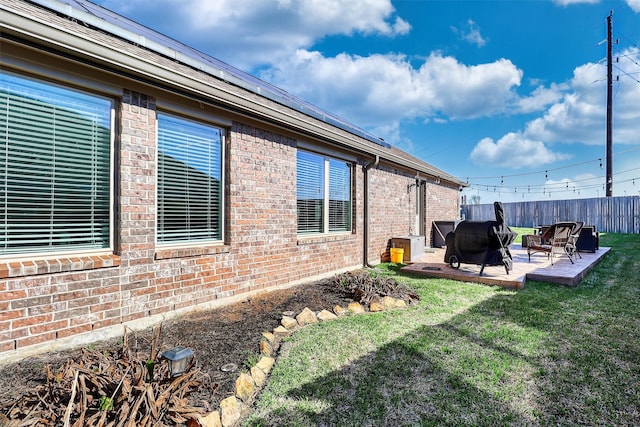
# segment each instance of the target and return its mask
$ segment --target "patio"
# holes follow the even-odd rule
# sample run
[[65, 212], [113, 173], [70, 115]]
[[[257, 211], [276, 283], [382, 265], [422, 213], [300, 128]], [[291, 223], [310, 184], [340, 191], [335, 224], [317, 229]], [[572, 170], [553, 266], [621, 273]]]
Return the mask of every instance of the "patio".
[[454, 269], [444, 262], [445, 249], [435, 248], [427, 249], [424, 255], [414, 262], [402, 268], [401, 272], [433, 277], [446, 278], [460, 281], [502, 286], [508, 288], [523, 289], [527, 280], [544, 281], [572, 287], [577, 286], [582, 279], [608, 252], [612, 248], [606, 247], [600, 247], [595, 253], [589, 252], [580, 252], [581, 257], [575, 257], [573, 265], [567, 256], [555, 257], [553, 266], [544, 254], [533, 254], [529, 263], [526, 249], [512, 245], [510, 249], [513, 259], [513, 269], [507, 275], [504, 266], [486, 266], [481, 277], [479, 274], [481, 265], [467, 264], [461, 264], [459, 269]]

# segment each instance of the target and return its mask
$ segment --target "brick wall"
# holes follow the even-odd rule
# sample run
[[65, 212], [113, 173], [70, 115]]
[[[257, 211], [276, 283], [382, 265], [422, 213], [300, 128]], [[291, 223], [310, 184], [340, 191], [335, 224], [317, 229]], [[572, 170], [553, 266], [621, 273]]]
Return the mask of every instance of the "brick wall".
[[354, 232], [336, 235], [298, 238], [296, 222], [296, 140], [235, 121], [229, 131], [226, 148], [226, 183], [225, 240], [223, 244], [178, 248], [155, 247], [156, 160], [157, 156], [155, 98], [125, 89], [119, 106], [117, 187], [116, 242], [115, 253], [111, 255], [35, 261], [24, 260], [0, 265], [0, 361], [24, 356], [32, 353], [121, 334], [125, 324], [133, 328], [145, 327], [161, 320], [198, 307], [207, 307], [244, 298], [248, 293], [286, 286], [358, 267], [362, 264], [362, 221], [363, 173], [360, 167], [354, 167]]
[[415, 174], [409, 174], [383, 165], [369, 171], [370, 206], [369, 251], [369, 261], [373, 263], [381, 262], [388, 248], [389, 240], [393, 237], [408, 236], [411, 232], [415, 233], [415, 205], [416, 201], [415, 188], [409, 188], [410, 185], [415, 184]]
[[[419, 233], [415, 223], [416, 198], [415, 175], [385, 166], [381, 166], [369, 172], [370, 178], [370, 239], [369, 262], [374, 263], [379, 262], [388, 255], [389, 240], [394, 237], [399, 237]], [[424, 216], [425, 246], [430, 246], [432, 222], [440, 220], [452, 221], [459, 218], [458, 190], [438, 183], [425, 182], [419, 191], [424, 199]]]
[[426, 222], [426, 241], [428, 247], [432, 239], [431, 233], [433, 228], [431, 225], [433, 221], [452, 221], [460, 219], [460, 214], [459, 193], [458, 189], [445, 186], [438, 183], [427, 182], [425, 186], [426, 208], [425, 218]]
[[[8, 360], [44, 350], [122, 334], [122, 325], [139, 328], [199, 307], [208, 307], [237, 300], [251, 293], [307, 281], [361, 266], [363, 257], [364, 173], [361, 166], [366, 160], [360, 158], [353, 170], [354, 213], [353, 232], [327, 236], [298, 237], [296, 229], [296, 139], [234, 121], [226, 143], [226, 182], [225, 240], [223, 244], [178, 248], [156, 247], [156, 110], [154, 97], [125, 89], [118, 110], [118, 145], [116, 235], [115, 253], [108, 255], [18, 261], [0, 264], [0, 359]], [[415, 175], [388, 167], [380, 166], [370, 170], [370, 231], [369, 262], [377, 263], [392, 237], [406, 235], [415, 230], [415, 189], [407, 190], [415, 181]], [[434, 184], [425, 187], [427, 230], [432, 219], [452, 219], [457, 217], [457, 191]]]

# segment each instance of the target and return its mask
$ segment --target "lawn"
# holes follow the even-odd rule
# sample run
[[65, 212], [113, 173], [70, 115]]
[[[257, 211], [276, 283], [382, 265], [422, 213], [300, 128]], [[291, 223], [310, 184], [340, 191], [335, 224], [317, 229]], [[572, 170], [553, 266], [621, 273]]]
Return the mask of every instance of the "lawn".
[[377, 274], [391, 276], [413, 288], [421, 299], [419, 304], [405, 309], [347, 317], [306, 327], [297, 332], [284, 343], [268, 383], [259, 396], [245, 426], [411, 426], [470, 425], [474, 426], [517, 425], [640, 425], [640, 289], [638, 275], [640, 268], [640, 235], [608, 234], [601, 236], [600, 245], [613, 248], [576, 288], [528, 281], [524, 290], [517, 291], [482, 285], [399, 275], [395, 264], [380, 264]]

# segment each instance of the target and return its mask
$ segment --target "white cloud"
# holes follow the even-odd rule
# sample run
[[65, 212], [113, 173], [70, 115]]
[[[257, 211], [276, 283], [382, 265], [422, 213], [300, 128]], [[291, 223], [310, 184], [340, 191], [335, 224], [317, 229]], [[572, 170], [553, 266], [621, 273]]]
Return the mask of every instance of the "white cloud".
[[522, 73], [510, 60], [501, 59], [491, 63], [474, 65], [462, 64], [454, 58], [434, 52], [416, 69], [404, 55], [373, 55], [364, 57], [342, 54], [332, 57], [325, 57], [318, 52], [298, 50], [294, 56], [261, 74], [263, 78], [298, 95], [363, 126], [376, 126], [382, 121], [389, 122], [415, 118], [426, 119], [465, 119], [489, 116], [507, 111], [517, 98], [515, 88], [521, 83]]
[[568, 85], [564, 84], [551, 84], [550, 87], [539, 86], [529, 95], [518, 99], [516, 103], [516, 111], [523, 113], [529, 113], [543, 110], [551, 104], [555, 103], [562, 99], [564, 93], [568, 89]]
[[103, 5], [180, 40], [190, 40], [189, 44], [239, 68], [249, 70], [255, 67], [279, 62], [300, 48], [306, 48], [327, 35], [378, 34], [391, 37], [408, 33], [411, 28], [410, 24], [396, 14], [390, 0], [214, 0], [154, 0], [104, 0]]
[[470, 155], [471, 159], [477, 164], [489, 167], [506, 167], [516, 169], [530, 167], [541, 168], [543, 165], [552, 163], [556, 161], [568, 159], [571, 156], [561, 153], [555, 153], [549, 150], [543, 142], [534, 140], [528, 139], [521, 134], [512, 132], [505, 135], [496, 142], [490, 138], [484, 138], [475, 146]]
[[[548, 88], [539, 87], [528, 97], [517, 99], [517, 106], [522, 112], [539, 110], [540, 106], [548, 106], [543, 115], [527, 123], [524, 130], [516, 133], [512, 132], [505, 135], [496, 142], [489, 138], [482, 139], [471, 152], [471, 157], [476, 163], [517, 169], [525, 166], [538, 167], [560, 160], [565, 160], [568, 156], [553, 151], [548, 147], [552, 144], [573, 143], [604, 146], [606, 138], [606, 77], [606, 64], [598, 63], [589, 63], [575, 68], [572, 80], [562, 85], [552, 85]], [[638, 123], [640, 123], [640, 110], [637, 103], [640, 98], [640, 86], [636, 79], [622, 74], [614, 89], [613, 118], [613, 143], [619, 146], [623, 144], [636, 145], [640, 144], [638, 133]], [[619, 72], [628, 66], [640, 63], [640, 49], [632, 48], [621, 52], [618, 67]]]
[[626, 0], [627, 3], [631, 9], [635, 12], [640, 13], [640, 0]]
[[486, 45], [487, 41], [481, 34], [479, 26], [472, 20], [470, 18], [467, 22], [468, 28], [463, 28], [451, 27], [452, 31], [460, 36], [464, 40], [479, 47]]
[[[575, 4], [595, 4], [600, 3], [600, 0], [553, 0], [554, 3], [561, 6], [567, 6]], [[635, 12], [640, 13], [640, 0], [625, 0], [628, 6]]]
[[566, 6], [576, 4], [595, 4], [600, 2], [600, 0], [553, 0], [554, 3], [562, 6]]
[[[575, 69], [573, 78], [569, 83], [571, 90], [558, 102], [550, 106], [543, 116], [528, 123], [524, 133], [526, 137], [551, 143], [555, 142], [568, 143], [582, 143], [592, 145], [602, 144], [605, 139], [606, 107], [606, 78], [606, 64], [588, 63]], [[615, 94], [613, 108], [614, 141], [621, 144], [638, 144], [637, 123], [640, 123], [640, 112], [637, 101], [640, 97], [640, 84], [623, 74], [615, 85]], [[634, 48], [621, 52], [619, 69], [640, 62], [640, 49]]]

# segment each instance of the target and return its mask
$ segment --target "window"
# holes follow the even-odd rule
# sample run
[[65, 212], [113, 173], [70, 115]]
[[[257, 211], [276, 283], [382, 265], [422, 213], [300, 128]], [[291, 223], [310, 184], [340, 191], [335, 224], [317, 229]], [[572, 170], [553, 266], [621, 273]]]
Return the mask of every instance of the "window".
[[347, 162], [299, 150], [297, 156], [297, 199], [298, 233], [315, 233], [351, 231], [351, 180], [351, 166]]
[[157, 237], [158, 243], [179, 243], [208, 240], [217, 241], [222, 239], [222, 202], [223, 198], [222, 175], [222, 151], [223, 131], [216, 127], [163, 113], [158, 113], [158, 230]]
[[112, 101], [98, 96], [0, 71], [0, 255], [93, 250], [111, 247], [111, 133]]

